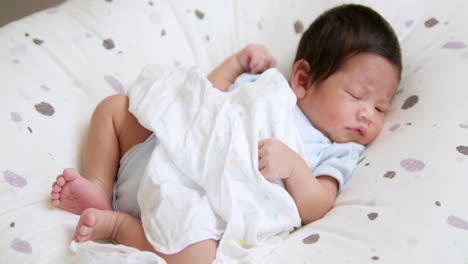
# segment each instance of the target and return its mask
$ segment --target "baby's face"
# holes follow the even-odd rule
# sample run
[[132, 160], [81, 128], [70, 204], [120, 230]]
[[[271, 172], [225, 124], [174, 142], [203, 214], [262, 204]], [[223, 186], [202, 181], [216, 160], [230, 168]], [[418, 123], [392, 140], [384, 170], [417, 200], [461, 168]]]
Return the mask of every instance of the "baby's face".
[[298, 100], [298, 105], [316, 128], [333, 141], [339, 143], [352, 142], [367, 144], [373, 141], [381, 131], [386, 114], [389, 109], [391, 100], [399, 83], [398, 69], [385, 58], [376, 54], [366, 53], [361, 53], [348, 58], [345, 62], [337, 71], [325, 80], [319, 83], [309, 85], [306, 95]]

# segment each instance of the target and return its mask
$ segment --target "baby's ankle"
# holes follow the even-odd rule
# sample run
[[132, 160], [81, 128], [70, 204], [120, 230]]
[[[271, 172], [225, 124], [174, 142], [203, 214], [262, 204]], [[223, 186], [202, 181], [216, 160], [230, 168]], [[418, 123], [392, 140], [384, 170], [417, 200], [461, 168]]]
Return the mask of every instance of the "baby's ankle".
[[121, 240], [119, 235], [120, 233], [120, 229], [123, 225], [123, 224], [127, 219], [130, 216], [124, 213], [117, 212], [113, 212], [114, 215], [115, 213], [115, 221], [113, 221], [114, 225], [110, 236], [109, 239], [111, 239], [118, 243], [120, 243], [120, 239]]
[[112, 189], [107, 186], [103, 181], [96, 177], [86, 177], [87, 180], [92, 183], [97, 187], [98, 187], [100, 191], [105, 194], [106, 197], [108, 197], [109, 201], [112, 201], [112, 197], [113, 193]]

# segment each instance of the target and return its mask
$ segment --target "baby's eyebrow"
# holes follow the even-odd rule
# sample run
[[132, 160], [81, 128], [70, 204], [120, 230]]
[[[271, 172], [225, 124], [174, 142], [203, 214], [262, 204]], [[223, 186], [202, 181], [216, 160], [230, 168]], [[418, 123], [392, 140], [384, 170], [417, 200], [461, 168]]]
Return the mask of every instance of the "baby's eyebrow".
[[368, 93], [369, 91], [369, 87], [368, 89], [364, 83], [359, 81], [360, 82], [346, 82], [344, 83], [344, 87], [355, 91], [363, 92]]
[[391, 98], [387, 98], [385, 95], [385, 98], [380, 98], [376, 100], [377, 105], [380, 105], [385, 107], [389, 107], [391, 103]]

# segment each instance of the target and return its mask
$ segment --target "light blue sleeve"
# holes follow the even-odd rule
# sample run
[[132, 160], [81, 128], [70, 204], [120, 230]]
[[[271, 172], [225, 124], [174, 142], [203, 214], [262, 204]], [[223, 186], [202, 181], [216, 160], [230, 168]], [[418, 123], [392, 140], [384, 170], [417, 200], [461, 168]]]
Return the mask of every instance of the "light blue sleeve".
[[330, 176], [334, 178], [338, 181], [339, 185], [339, 190], [340, 192], [347, 181], [348, 181], [351, 176], [353, 171], [357, 164], [365, 148], [363, 145], [355, 143], [333, 143], [327, 148], [322, 151], [321, 156], [320, 162], [316, 165], [313, 171], [314, 176]]

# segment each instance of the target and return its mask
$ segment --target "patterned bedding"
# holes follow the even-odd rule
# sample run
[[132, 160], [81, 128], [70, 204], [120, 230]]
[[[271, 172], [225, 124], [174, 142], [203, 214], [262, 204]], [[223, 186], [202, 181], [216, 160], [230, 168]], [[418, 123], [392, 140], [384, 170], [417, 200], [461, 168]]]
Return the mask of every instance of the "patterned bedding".
[[[108, 95], [125, 92], [145, 64], [156, 63], [186, 66], [198, 65], [205, 74], [226, 57], [249, 43], [265, 44], [277, 59], [279, 70], [289, 77], [294, 52], [302, 32], [319, 13], [343, 1], [271, 0], [248, 1], [244, 0], [213, 1], [165, 0], [138, 1], [120, 0], [71, 0], [61, 5], [45, 10], [0, 28], [0, 72], [3, 79], [0, 100], [1, 125], [0, 136], [0, 263], [79, 263], [79, 259], [68, 250], [78, 216], [53, 208], [49, 203], [50, 188], [55, 177], [66, 167], [81, 168], [81, 153], [91, 113], [98, 102]], [[283, 246], [267, 259], [266, 263], [468, 263], [468, 77], [467, 2], [462, 0], [444, 1], [385, 1], [365, 0], [356, 2], [371, 6], [385, 16], [394, 27], [401, 41], [404, 64], [403, 77], [382, 133], [376, 141], [369, 146], [348, 185], [338, 197], [336, 205], [324, 218], [294, 231], [285, 241]]]

